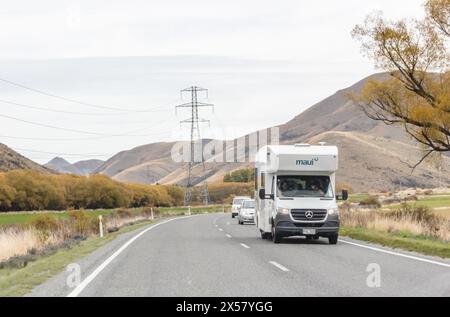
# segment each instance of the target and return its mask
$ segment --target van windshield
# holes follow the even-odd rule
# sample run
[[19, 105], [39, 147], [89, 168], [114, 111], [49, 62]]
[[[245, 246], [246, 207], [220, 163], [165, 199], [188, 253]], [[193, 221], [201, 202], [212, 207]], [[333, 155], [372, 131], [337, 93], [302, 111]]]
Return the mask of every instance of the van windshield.
[[255, 201], [244, 201], [243, 204], [243, 208], [246, 209], [254, 209], [255, 207]]
[[331, 183], [329, 176], [277, 176], [277, 193], [279, 198], [313, 197], [316, 198], [333, 198], [333, 193]]
[[245, 199], [234, 199], [233, 201], [233, 205], [241, 205], [242, 203]]

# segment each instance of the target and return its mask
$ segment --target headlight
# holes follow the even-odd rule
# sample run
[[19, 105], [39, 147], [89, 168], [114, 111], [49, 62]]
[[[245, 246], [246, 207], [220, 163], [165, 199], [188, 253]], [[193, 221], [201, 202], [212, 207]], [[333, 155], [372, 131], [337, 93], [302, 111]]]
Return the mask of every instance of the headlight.
[[339, 209], [337, 208], [331, 208], [333, 209], [328, 209], [328, 215], [339, 215]]
[[285, 215], [289, 214], [290, 210], [286, 208], [277, 208], [277, 213]]

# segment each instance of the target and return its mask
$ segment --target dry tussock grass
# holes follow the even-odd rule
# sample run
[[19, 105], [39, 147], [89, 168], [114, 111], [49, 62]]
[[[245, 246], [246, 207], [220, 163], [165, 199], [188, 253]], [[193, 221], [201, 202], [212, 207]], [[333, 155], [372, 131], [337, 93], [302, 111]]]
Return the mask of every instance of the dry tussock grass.
[[[84, 211], [72, 211], [68, 220], [60, 220], [46, 215], [38, 218], [26, 226], [21, 226], [4, 228], [0, 228], [0, 263], [16, 256], [24, 256], [31, 253], [38, 253], [49, 247], [54, 246], [62, 245], [67, 241], [76, 237], [86, 237], [98, 234], [99, 228], [98, 220]], [[111, 227], [118, 228], [131, 224], [143, 221], [148, 220], [150, 216], [144, 213], [134, 215], [130, 213], [121, 212], [109, 217], [105, 217], [103, 221], [105, 232]]]
[[448, 242], [450, 242], [450, 219], [444, 216], [434, 214], [428, 208], [409, 206], [405, 205], [394, 211], [383, 211], [375, 209], [353, 209], [348, 206], [341, 207], [341, 222], [343, 226], [354, 228], [362, 228], [391, 233], [405, 233], [417, 236], [422, 236]]

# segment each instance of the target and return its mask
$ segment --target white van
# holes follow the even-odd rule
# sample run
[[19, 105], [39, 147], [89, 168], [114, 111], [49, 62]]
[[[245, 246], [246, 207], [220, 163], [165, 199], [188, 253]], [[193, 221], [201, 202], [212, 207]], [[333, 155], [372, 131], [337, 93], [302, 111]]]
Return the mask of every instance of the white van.
[[239, 209], [241, 206], [243, 201], [251, 199], [251, 198], [246, 196], [242, 196], [240, 197], [236, 197], [233, 199], [232, 206], [232, 218], [235, 218], [239, 213]]
[[256, 155], [255, 170], [256, 224], [261, 233], [263, 239], [272, 239], [274, 243], [279, 243], [283, 237], [296, 236], [304, 236], [308, 239], [317, 239], [321, 237], [327, 237], [330, 244], [337, 244], [340, 224], [337, 199], [347, 200], [348, 192], [344, 190], [340, 196], [336, 196], [335, 178], [338, 167], [338, 149], [334, 146], [298, 144], [296, 145], [286, 145], [266, 146], [261, 148]]
[[255, 221], [254, 216], [255, 218], [255, 201], [254, 199], [250, 199], [248, 200], [244, 200], [239, 210], [238, 218], [238, 222], [241, 226], [242, 225], [246, 223], [254, 223]]

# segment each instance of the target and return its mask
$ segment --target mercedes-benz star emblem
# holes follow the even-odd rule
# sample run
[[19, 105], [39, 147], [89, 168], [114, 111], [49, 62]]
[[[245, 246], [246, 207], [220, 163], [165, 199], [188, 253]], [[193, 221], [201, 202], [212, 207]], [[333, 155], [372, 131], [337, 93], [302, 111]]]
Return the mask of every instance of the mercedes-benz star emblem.
[[312, 219], [314, 217], [314, 213], [311, 211], [306, 211], [305, 213], [305, 217], [308, 219]]

